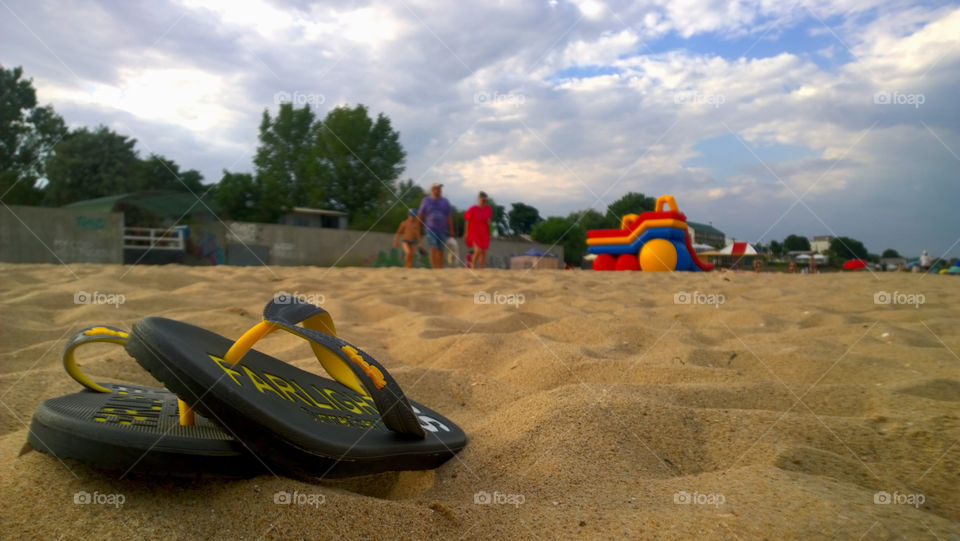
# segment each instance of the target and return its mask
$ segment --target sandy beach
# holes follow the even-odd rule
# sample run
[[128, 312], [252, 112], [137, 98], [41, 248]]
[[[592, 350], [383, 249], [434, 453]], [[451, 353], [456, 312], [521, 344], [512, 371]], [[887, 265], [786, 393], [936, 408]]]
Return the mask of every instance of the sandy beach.
[[[3, 538], [44, 539], [130, 538], [331, 539], [539, 539], [565, 538], [684, 539], [960, 539], [960, 334], [960, 281], [956, 277], [892, 273], [803, 275], [708, 273], [621, 273], [374, 269], [0, 264], [0, 454], [0, 531]], [[157, 315], [182, 320], [234, 338], [258, 320], [263, 303], [281, 290], [324, 302], [343, 336], [380, 359], [412, 398], [445, 414], [465, 429], [471, 441], [463, 452], [437, 470], [315, 482], [268, 475], [243, 480], [124, 477], [33, 451], [20, 455], [33, 410], [42, 400], [80, 390], [61, 368], [60, 353], [69, 334], [97, 322], [127, 329], [142, 316]], [[160, 385], [120, 349], [97, 345], [82, 354], [84, 368], [95, 380]], [[306, 343], [280, 332], [257, 347], [305, 370], [322, 372]], [[123, 505], [74, 504], [75, 493], [122, 494]], [[273, 496], [282, 491], [315, 496], [315, 505], [277, 505]], [[77, 292], [113, 295], [123, 304], [74, 304]]]

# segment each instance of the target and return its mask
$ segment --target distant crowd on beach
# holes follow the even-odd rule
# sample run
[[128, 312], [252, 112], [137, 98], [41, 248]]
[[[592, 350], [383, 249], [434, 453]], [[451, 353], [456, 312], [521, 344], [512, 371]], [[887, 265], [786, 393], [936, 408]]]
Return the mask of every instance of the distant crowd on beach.
[[[901, 272], [911, 272], [916, 273], [925, 272], [929, 272], [933, 264], [933, 262], [927, 251], [924, 250], [917, 263], [918, 264], [911, 264], [908, 270], [907, 264], [902, 262], [897, 265], [896, 271]], [[791, 260], [788, 265], [786, 272], [790, 274], [816, 274], [820, 272], [816, 257], [810, 257], [806, 265], [798, 265], [795, 260]], [[758, 273], [763, 271], [763, 261], [758, 258], [753, 260], [753, 270]], [[888, 268], [885, 262], [878, 263], [875, 269], [885, 272], [894, 269]], [[732, 270], [736, 270], [740, 265], [736, 265]]]
[[[451, 243], [456, 238], [452, 213], [452, 206], [448, 200], [442, 196], [443, 184], [435, 183], [431, 186], [429, 195], [423, 198], [417, 210], [410, 209], [407, 217], [399, 226], [394, 237], [394, 248], [398, 248], [401, 241], [405, 255], [404, 266], [412, 269], [415, 250], [423, 253], [423, 237], [426, 236], [426, 243], [429, 248], [429, 259], [431, 267], [435, 269], [442, 268], [444, 263], [444, 252], [451, 249]], [[490, 221], [492, 217], [492, 208], [488, 203], [488, 195], [482, 191], [478, 193], [477, 204], [472, 206], [464, 213], [465, 227], [464, 240], [469, 251], [466, 262], [467, 268], [475, 269], [484, 268], [490, 241]], [[421, 225], [426, 233], [421, 236]]]

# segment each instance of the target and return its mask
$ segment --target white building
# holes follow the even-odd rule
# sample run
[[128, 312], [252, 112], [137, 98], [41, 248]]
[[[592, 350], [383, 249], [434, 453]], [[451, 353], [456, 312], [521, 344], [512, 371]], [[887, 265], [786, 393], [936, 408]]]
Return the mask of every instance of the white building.
[[826, 235], [821, 236], [815, 236], [810, 242], [810, 247], [812, 252], [817, 253], [824, 253], [830, 248], [830, 244], [833, 238], [832, 236]]

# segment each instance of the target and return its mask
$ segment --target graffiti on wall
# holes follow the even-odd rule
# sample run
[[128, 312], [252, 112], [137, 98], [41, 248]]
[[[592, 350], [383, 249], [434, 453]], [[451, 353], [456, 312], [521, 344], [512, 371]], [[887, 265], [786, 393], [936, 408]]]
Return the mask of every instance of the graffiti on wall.
[[111, 249], [103, 247], [101, 243], [94, 241], [78, 239], [54, 239], [52, 245], [54, 253], [59, 259], [69, 261], [110, 262], [113, 251]]
[[90, 230], [99, 230], [105, 228], [106, 222], [104, 218], [90, 218], [81, 215], [76, 217], [76, 224], [80, 227]]
[[228, 239], [236, 241], [243, 244], [258, 244], [258, 224], [254, 223], [250, 223], [234, 222], [229, 225], [228, 230]]
[[209, 262], [212, 265], [220, 265], [225, 263], [225, 253], [219, 245], [218, 239], [215, 233], [207, 231], [203, 231], [196, 235], [191, 235], [188, 245], [188, 252], [202, 260]]

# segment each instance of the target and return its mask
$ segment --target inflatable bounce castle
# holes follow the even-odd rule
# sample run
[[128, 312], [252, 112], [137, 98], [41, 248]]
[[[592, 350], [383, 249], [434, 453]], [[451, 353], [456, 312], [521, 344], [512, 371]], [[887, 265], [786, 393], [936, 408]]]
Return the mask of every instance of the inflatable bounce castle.
[[[587, 231], [588, 252], [597, 256], [593, 263], [594, 270], [688, 271], [711, 271], [714, 265], [700, 261], [692, 248], [685, 215], [680, 212], [673, 197], [665, 194], [657, 199], [655, 211], [623, 216], [620, 229], [598, 230]], [[671, 210], [665, 211], [664, 206], [669, 206]]]

